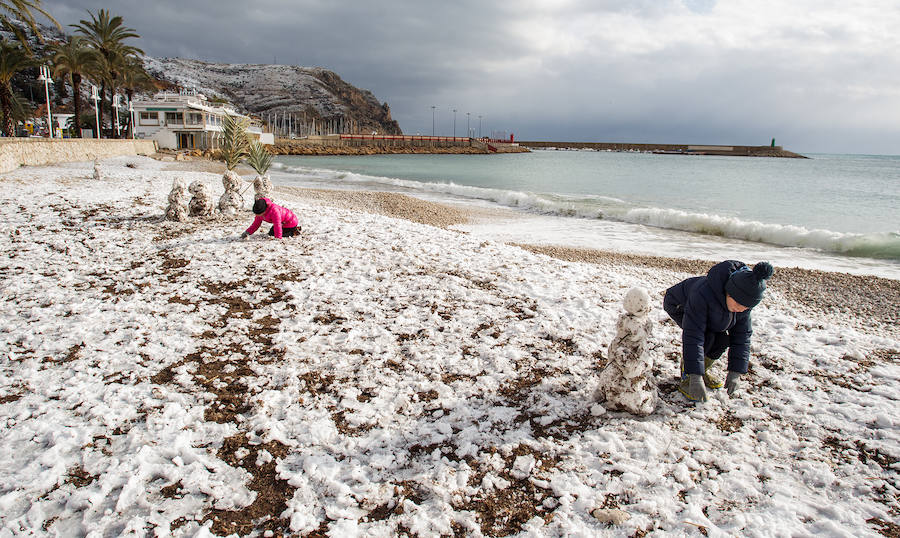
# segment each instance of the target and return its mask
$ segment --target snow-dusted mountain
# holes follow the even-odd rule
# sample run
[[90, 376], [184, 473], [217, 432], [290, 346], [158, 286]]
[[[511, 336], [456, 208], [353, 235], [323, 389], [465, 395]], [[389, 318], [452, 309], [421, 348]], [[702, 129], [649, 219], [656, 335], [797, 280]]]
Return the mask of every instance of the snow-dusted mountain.
[[[304, 114], [308, 120], [342, 120], [347, 124], [351, 119], [362, 132], [373, 131], [388, 134], [402, 134], [399, 125], [392, 118], [387, 103], [381, 103], [370, 91], [357, 88], [344, 81], [335, 73], [327, 69], [280, 65], [210, 63], [197, 60], [178, 58], [159, 58], [144, 56], [144, 67], [151, 75], [164, 83], [180, 89], [199, 91], [210, 97], [220, 97], [249, 112], [261, 116], [270, 113], [293, 113], [297, 119]], [[45, 58], [47, 43], [65, 40], [66, 34], [56, 27], [38, 23], [44, 38], [43, 42], [27, 32], [29, 45], [37, 58]], [[14, 82], [14, 88], [18, 94], [29, 95], [24, 90], [29, 81], [19, 76]], [[90, 79], [80, 88], [83, 100], [89, 97]], [[0, 38], [14, 40], [13, 33], [0, 30]], [[37, 77], [35, 69], [27, 75]], [[24, 29], [24, 24], [13, 21]]]
[[254, 114], [261, 115], [269, 112], [303, 114], [308, 118], [332, 120], [340, 118], [357, 122], [362, 130], [376, 130], [383, 133], [400, 134], [399, 124], [391, 118], [389, 105], [380, 103], [372, 93], [350, 85], [333, 72], [325, 69], [282, 65], [209, 63], [193, 59], [144, 57], [144, 66], [153, 77], [187, 90], [194, 90], [211, 97], [221, 97]]

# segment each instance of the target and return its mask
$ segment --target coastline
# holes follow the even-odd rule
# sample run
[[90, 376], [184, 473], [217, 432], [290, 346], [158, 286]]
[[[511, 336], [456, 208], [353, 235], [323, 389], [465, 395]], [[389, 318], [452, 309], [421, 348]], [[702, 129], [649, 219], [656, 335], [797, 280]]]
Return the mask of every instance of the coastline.
[[[701, 527], [711, 534], [871, 534], [896, 514], [897, 400], [900, 390], [900, 334], [876, 322], [862, 304], [865, 286], [893, 290], [890, 283], [785, 269], [799, 292], [774, 284], [755, 312], [751, 366], [734, 395], [712, 390], [709, 402], [695, 407], [678, 394], [680, 332], [657, 305], [666, 286], [707, 267], [701, 262], [552, 247], [521, 247], [483, 239], [454, 228], [473, 219], [505, 218], [502, 211], [479, 213], [390, 193], [363, 193], [278, 187], [275, 200], [295, 211], [303, 228], [299, 237], [274, 241], [262, 233], [239, 239], [252, 218], [246, 198], [242, 211], [173, 222], [162, 220], [173, 181], [202, 182], [217, 201], [224, 188], [216, 163], [163, 162], [141, 157], [118, 157], [100, 162], [100, 179], [93, 179], [93, 162], [21, 169], [0, 176], [0, 268], [4, 307], [0, 312], [0, 479], [0, 529], [41, 534], [83, 528], [110, 535], [127, 528], [188, 535], [245, 533], [282, 535], [389, 536], [414, 531], [422, 535], [689, 535]], [[650, 345], [659, 400], [653, 415], [639, 418], [604, 406], [595, 391], [620, 319], [623, 296], [636, 285], [648, 289], [654, 299]], [[799, 299], [841, 281], [860, 295], [843, 311], [819, 311]], [[614, 527], [597, 518], [611, 508], [621, 517]]]
[[[900, 313], [896, 308], [896, 298], [900, 296], [900, 281], [887, 278], [778, 266], [768, 288], [782, 294], [812, 314], [822, 313], [851, 316], [857, 325], [874, 324], [886, 330], [896, 330], [900, 322]], [[454, 225], [496, 218], [515, 218], [515, 213], [507, 210], [477, 210], [467, 207], [436, 203], [397, 193], [370, 191], [345, 191], [279, 186], [278, 192], [346, 209], [384, 215], [442, 228], [450, 228]], [[532, 252], [571, 262], [589, 263], [612, 267], [625, 265], [647, 269], [661, 269], [692, 275], [702, 275], [719, 260], [703, 260], [643, 255], [557, 245], [553, 246], [511, 243], [516, 246]], [[745, 260], [749, 265], [759, 260]]]

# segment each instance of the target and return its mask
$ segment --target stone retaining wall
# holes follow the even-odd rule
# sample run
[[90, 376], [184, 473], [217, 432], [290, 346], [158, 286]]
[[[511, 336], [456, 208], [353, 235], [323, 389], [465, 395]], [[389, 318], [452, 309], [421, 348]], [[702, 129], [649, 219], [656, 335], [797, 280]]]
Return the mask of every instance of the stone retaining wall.
[[156, 142], [152, 140], [108, 139], [52, 139], [30, 138], [0, 138], [0, 173], [11, 171], [21, 166], [38, 166], [66, 162], [90, 161], [99, 158], [127, 155], [151, 155], [157, 152]]

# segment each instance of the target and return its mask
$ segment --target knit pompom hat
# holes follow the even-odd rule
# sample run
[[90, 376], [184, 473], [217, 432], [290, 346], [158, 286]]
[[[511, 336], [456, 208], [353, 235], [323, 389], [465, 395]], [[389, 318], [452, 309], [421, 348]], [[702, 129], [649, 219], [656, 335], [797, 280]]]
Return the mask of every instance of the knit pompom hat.
[[727, 294], [739, 304], [748, 308], [753, 308], [762, 300], [764, 292], [766, 288], [766, 280], [770, 278], [774, 271], [773, 267], [767, 262], [759, 262], [754, 266], [752, 270], [746, 266], [734, 272], [726, 283], [725, 289]]
[[256, 200], [253, 206], [253, 213], [258, 215], [263, 214], [267, 210], [268, 204], [265, 199], [260, 198]]

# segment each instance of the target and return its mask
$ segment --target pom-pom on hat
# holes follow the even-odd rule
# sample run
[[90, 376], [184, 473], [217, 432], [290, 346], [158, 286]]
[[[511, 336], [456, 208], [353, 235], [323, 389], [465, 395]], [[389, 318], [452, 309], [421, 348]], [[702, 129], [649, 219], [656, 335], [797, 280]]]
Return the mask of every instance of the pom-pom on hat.
[[258, 215], [262, 214], [267, 210], [268, 204], [265, 199], [260, 198], [256, 200], [253, 206], [253, 213]]
[[727, 294], [740, 304], [748, 308], [753, 308], [762, 300], [764, 292], [766, 288], [766, 280], [772, 276], [774, 269], [768, 262], [759, 262], [754, 266], [752, 270], [746, 266], [734, 272], [726, 283], [725, 290]]

